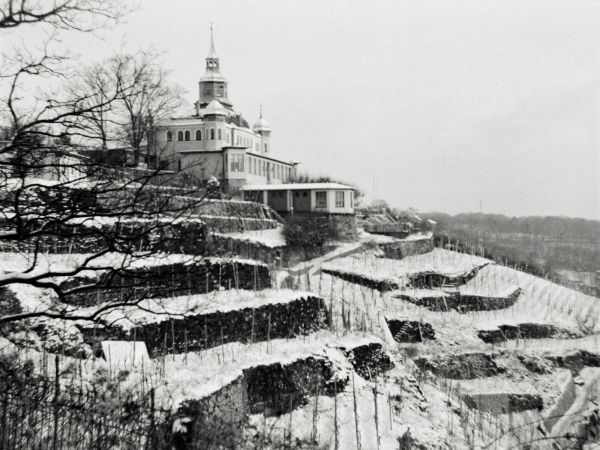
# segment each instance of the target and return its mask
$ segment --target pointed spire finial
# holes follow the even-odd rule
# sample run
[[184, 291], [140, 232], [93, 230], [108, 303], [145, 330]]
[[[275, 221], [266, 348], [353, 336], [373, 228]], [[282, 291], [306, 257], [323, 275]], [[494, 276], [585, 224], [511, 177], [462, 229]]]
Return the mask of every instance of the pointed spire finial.
[[215, 59], [219, 58], [218, 57], [215, 50], [214, 43], [213, 27], [213, 23], [211, 21], [210, 30], [210, 49], [209, 53], [208, 58]]
[[263, 115], [262, 103], [261, 102], [260, 107], [259, 118], [262, 119]]

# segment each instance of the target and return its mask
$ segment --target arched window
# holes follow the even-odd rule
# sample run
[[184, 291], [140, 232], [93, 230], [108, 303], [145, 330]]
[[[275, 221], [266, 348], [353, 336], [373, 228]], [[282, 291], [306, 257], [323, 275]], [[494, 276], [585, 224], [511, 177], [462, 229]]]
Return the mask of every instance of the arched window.
[[201, 130], [196, 130], [195, 137], [196, 140], [198, 141], [202, 140], [201, 134]]
[[178, 131], [177, 136], [177, 140], [179, 141], [183, 141], [183, 131]]
[[220, 129], [218, 129], [218, 139], [221, 140], [222, 140], [222, 130]]
[[191, 131], [187, 130], [185, 132], [185, 141], [190, 141], [190, 132]]
[[173, 135], [172, 131], [167, 131], [166, 138], [168, 142], [169, 140], [169, 142], [173, 140]]
[[210, 138], [211, 140], [215, 140], [215, 129], [211, 129], [210, 132]]

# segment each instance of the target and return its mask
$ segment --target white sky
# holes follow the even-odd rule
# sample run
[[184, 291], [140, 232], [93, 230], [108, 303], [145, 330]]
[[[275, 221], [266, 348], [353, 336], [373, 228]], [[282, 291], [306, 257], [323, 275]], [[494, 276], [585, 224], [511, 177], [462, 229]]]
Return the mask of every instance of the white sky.
[[221, 59], [221, 71], [229, 82], [229, 97], [251, 124], [257, 119], [259, 103], [263, 104], [265, 118], [273, 125], [273, 156], [302, 161], [301, 169], [316, 175], [327, 174], [356, 184], [370, 196], [378, 194], [392, 205], [453, 213], [479, 210], [481, 200], [484, 212], [514, 215], [565, 215], [600, 219], [600, 0], [438, 1], [341, 1], [139, 0], [140, 8], [114, 29], [102, 33], [102, 41], [92, 36], [73, 35], [63, 42], [89, 62], [123, 46], [130, 49], [152, 45], [163, 52], [165, 65], [172, 70], [171, 79], [187, 89], [190, 104], [197, 98], [197, 82], [204, 71], [204, 58], [208, 52], [210, 23], [214, 21], [216, 49]]

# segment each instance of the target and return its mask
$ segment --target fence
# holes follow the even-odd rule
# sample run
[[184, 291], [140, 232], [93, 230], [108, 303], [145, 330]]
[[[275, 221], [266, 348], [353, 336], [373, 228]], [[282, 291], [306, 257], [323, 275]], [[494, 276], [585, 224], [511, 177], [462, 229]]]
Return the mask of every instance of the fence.
[[[142, 397], [128, 397], [106, 387], [68, 384], [60, 377], [47, 377], [31, 374], [21, 367], [18, 371], [4, 367], [0, 383], [0, 449], [81, 450], [131, 449], [158, 450], [164, 448], [167, 441], [165, 425], [168, 421], [168, 412], [154, 407], [154, 391], [151, 390]], [[56, 359], [56, 370], [58, 374], [58, 359]]]

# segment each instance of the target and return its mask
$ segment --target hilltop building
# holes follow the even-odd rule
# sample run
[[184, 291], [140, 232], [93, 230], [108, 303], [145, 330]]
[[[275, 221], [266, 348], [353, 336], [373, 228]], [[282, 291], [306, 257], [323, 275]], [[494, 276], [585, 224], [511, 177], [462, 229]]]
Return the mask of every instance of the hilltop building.
[[159, 165], [165, 169], [192, 173], [201, 180], [207, 180], [214, 175], [220, 182], [225, 192], [238, 196], [240, 188], [245, 185], [282, 183], [291, 180], [295, 175], [296, 163], [282, 160], [275, 157], [271, 147], [271, 125], [263, 118], [262, 107], [258, 119], [252, 128], [242, 114], [234, 109], [232, 101], [229, 99], [227, 79], [220, 73], [220, 62], [215, 50], [212, 28], [209, 54], [206, 58], [206, 71], [199, 81], [199, 94], [194, 114], [188, 117], [172, 118], [155, 123], [150, 149]]

